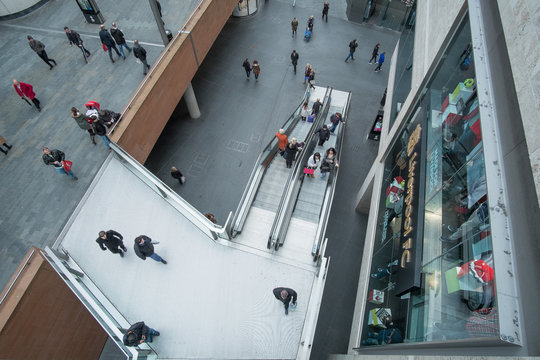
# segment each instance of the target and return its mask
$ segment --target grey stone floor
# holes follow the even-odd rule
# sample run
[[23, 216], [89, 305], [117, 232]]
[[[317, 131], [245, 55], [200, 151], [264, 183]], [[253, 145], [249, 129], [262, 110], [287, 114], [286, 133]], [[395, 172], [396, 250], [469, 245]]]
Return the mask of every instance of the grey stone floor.
[[[192, 82], [202, 113], [200, 120], [189, 119], [184, 103], [180, 103], [145, 165], [201, 211], [212, 211], [223, 224], [229, 211], [235, 210], [257, 156], [298, 103], [304, 90], [302, 72], [306, 61], [315, 66], [317, 86], [330, 86], [353, 93], [337, 189], [328, 230], [329, 245], [327, 250], [331, 263], [313, 350], [313, 359], [325, 359], [327, 354], [346, 352], [367, 218], [354, 212], [354, 199], [376, 153], [379, 144], [365, 140], [387, 82], [388, 59], [381, 73], [374, 73], [372, 66], [367, 64], [373, 45], [379, 41], [390, 56], [400, 34], [385, 29], [348, 22], [345, 15], [346, 0], [332, 1], [328, 24], [320, 21], [321, 0], [298, 0], [294, 9], [287, 0], [260, 1], [260, 10], [253, 17], [229, 20]], [[121, 110], [142, 78], [140, 67], [130, 55], [127, 60], [111, 64], [96, 38], [98, 26], [86, 24], [74, 1], [52, 0], [41, 8], [22, 18], [0, 23], [0, 72], [5, 83], [0, 89], [0, 132], [14, 147], [7, 156], [0, 155], [0, 195], [3, 211], [0, 217], [0, 286], [5, 285], [30, 245], [44, 247], [55, 238], [106, 156], [107, 151], [102, 144], [92, 145], [87, 134], [68, 117], [71, 106], [82, 106], [89, 99], [97, 100], [106, 108]], [[98, 2], [108, 24], [115, 18], [130, 41], [136, 38], [151, 44], [146, 46], [151, 61], [159, 55], [160, 40], [146, 0], [135, 8], [130, 0], [102, 1]], [[40, 150], [43, 145], [64, 150], [80, 180], [75, 182], [59, 175], [42, 163]], [[167, 27], [174, 29], [181, 25], [196, 1], [162, 0]], [[39, 114], [17, 97], [9, 81], [14, 77], [33, 84], [44, 110]], [[79, 50], [69, 47], [62, 29], [67, 24], [82, 34], [87, 47], [93, 54], [88, 65], [84, 64]], [[52, 71], [27, 47], [27, 33], [46, 43], [49, 56], [57, 60], [60, 65]], [[262, 71], [259, 81], [246, 80], [241, 64], [245, 57], [259, 60]], [[314, 36], [308, 44], [301, 39], [307, 16], [315, 14]], [[176, 165], [187, 177], [186, 185], [176, 185], [168, 175], [168, 167]], [[355, 62], [343, 63], [348, 51], [347, 43], [354, 38], [359, 41]], [[300, 54], [298, 74], [293, 74], [288, 56], [294, 47]], [[290, 37], [290, 20], [294, 15], [300, 20], [299, 37]], [[95, 211], [96, 218], [115, 216], [103, 208]]]

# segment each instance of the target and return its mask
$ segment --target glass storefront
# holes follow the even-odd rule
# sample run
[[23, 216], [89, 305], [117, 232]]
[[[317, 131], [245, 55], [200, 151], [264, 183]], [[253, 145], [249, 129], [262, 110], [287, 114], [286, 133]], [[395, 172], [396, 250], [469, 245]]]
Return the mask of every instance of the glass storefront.
[[406, 126], [386, 158], [374, 249], [370, 274], [369, 289], [362, 335], [362, 346], [464, 339], [484, 337], [498, 337], [499, 329], [494, 284], [494, 271], [482, 137], [480, 129], [481, 114], [477, 97], [473, 54], [469, 21], [465, 18], [434, 76], [422, 93]]

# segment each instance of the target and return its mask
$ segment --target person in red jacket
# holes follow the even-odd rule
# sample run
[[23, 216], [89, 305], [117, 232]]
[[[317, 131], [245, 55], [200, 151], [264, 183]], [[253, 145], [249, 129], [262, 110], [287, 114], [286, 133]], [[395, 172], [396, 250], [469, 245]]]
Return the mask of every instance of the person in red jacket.
[[33, 91], [33, 86], [29, 84], [20, 82], [18, 80], [14, 79], [13, 80], [13, 85], [15, 90], [20, 97], [27, 102], [29, 101], [26, 99], [30, 99], [33, 102], [36, 107], [38, 111], [41, 111], [40, 105], [40, 101], [35, 97], [35, 93]]

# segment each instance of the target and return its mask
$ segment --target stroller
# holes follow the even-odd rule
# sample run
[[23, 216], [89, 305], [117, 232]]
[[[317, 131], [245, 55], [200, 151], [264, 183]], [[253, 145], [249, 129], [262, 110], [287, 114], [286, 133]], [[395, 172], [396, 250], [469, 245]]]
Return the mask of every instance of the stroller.
[[311, 33], [312, 33], [310, 28], [308, 27], [310, 26], [308, 26], [305, 31], [304, 40], [307, 42], [309, 42], [311, 38]]

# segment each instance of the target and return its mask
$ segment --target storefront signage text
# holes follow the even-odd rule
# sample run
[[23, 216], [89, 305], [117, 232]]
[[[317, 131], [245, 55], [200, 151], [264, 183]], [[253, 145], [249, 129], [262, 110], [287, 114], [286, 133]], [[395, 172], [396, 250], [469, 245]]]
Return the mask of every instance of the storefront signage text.
[[413, 240], [409, 236], [414, 229], [412, 216], [414, 212], [413, 202], [415, 198], [415, 180], [418, 161], [417, 160], [418, 154], [415, 150], [416, 146], [420, 140], [422, 130], [420, 124], [418, 124], [410, 137], [407, 145], [408, 167], [408, 176], [406, 190], [406, 195], [404, 199], [405, 207], [404, 215], [403, 236], [407, 238], [402, 245], [402, 251], [400, 264], [401, 268], [406, 268], [408, 263], [411, 261], [411, 254], [413, 250]]

